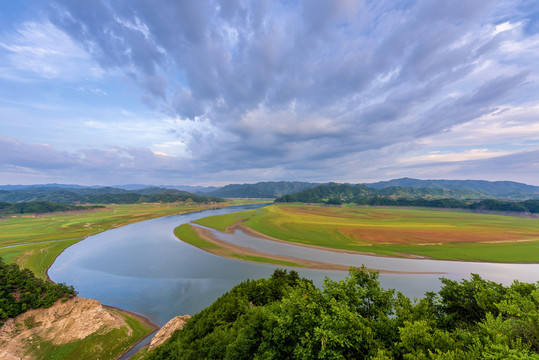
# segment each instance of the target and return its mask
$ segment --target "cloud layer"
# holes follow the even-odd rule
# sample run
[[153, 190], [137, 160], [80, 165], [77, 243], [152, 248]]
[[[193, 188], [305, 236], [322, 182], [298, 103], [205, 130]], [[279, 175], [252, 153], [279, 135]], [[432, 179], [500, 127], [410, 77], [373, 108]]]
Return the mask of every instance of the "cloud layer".
[[[393, 1], [208, 1], [55, 1], [41, 20], [47, 32], [76, 48], [77, 57], [57, 55], [87, 66], [94, 81], [119, 76], [139, 89], [137, 100], [166, 119], [175, 119], [163, 141], [132, 148], [111, 143], [107, 148], [95, 148], [89, 142], [65, 155], [57, 149], [50, 159], [65, 156], [66, 166], [99, 169], [113, 177], [115, 172], [156, 180], [164, 174], [174, 174], [180, 182], [211, 181], [213, 173], [222, 176], [217, 182], [286, 179], [359, 181], [397, 176], [462, 177], [533, 181], [536, 167], [519, 170], [505, 161], [528, 159], [539, 151], [539, 119], [528, 114], [537, 114], [539, 46], [537, 11], [532, 2], [498, 1], [444, 1], [422, 0], [397, 4]], [[13, 34], [0, 44], [9, 57], [23, 56], [26, 52], [15, 46]], [[24, 161], [24, 155], [3, 160], [13, 166], [40, 168]], [[19, 38], [32, 38], [28, 33], [36, 21], [19, 26]], [[60, 77], [58, 73], [36, 65], [43, 77]], [[494, 128], [508, 128], [521, 134], [499, 133], [493, 143]], [[46, 41], [44, 54], [58, 48]], [[466, 135], [459, 138], [446, 135], [458, 133], [467, 128]], [[532, 130], [522, 135], [522, 127]], [[43, 162], [54, 167], [55, 162]]]

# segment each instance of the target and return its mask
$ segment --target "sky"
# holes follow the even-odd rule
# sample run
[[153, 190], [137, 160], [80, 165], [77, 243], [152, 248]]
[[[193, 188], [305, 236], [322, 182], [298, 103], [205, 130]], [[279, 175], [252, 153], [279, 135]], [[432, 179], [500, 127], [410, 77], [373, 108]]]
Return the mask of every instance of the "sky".
[[363, 183], [396, 178], [509, 180], [539, 185], [539, 2], [535, 0], [511, 1], [498, 0], [338, 1], [307, 0], [303, 1], [115, 0], [0, 0], [0, 184], [66, 183], [88, 185], [140, 184], [163, 185], [218, 185], [286, 180], [294, 181]]

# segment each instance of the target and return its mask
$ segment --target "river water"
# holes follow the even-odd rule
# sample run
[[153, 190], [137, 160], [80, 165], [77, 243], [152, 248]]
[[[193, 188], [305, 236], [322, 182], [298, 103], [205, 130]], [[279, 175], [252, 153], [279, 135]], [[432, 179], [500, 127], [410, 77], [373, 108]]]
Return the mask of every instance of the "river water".
[[[193, 314], [208, 306], [218, 297], [243, 280], [270, 276], [276, 266], [223, 258], [206, 252], [178, 240], [172, 232], [176, 226], [204, 217], [256, 208], [263, 205], [246, 205], [159, 218], [145, 221], [107, 231], [88, 238], [66, 249], [57, 259], [49, 270], [49, 277], [56, 282], [63, 282], [74, 286], [80, 296], [99, 300], [104, 304], [114, 306], [144, 315], [160, 326], [176, 315]], [[527, 282], [539, 281], [539, 264], [499, 264], [388, 258], [338, 253], [253, 238], [238, 230], [234, 234], [215, 233], [222, 239], [265, 252], [328, 262], [359, 266], [364, 263], [368, 267], [384, 270], [415, 272], [438, 272], [426, 274], [384, 273], [379, 277], [383, 287], [396, 289], [411, 297], [420, 297], [427, 291], [437, 291], [440, 286], [439, 276], [459, 280], [470, 277], [470, 273], [477, 273], [485, 278], [509, 285], [515, 279]], [[312, 279], [319, 287], [326, 276], [332, 279], [343, 279], [348, 273], [339, 271], [296, 269], [300, 275]]]

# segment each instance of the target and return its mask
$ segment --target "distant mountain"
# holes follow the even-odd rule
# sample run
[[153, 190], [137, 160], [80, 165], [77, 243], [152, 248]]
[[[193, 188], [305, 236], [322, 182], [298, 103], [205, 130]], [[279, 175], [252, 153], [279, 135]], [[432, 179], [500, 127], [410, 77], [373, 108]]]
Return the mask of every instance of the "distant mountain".
[[492, 198], [492, 196], [475, 191], [468, 190], [435, 188], [428, 188], [424, 187], [422, 188], [408, 187], [392, 186], [379, 189], [370, 188], [377, 191], [375, 191], [375, 195], [396, 198], [404, 197], [411, 198], [442, 198], [465, 199], [481, 199]]
[[112, 187], [125, 190], [132, 191], [139, 190], [147, 188], [153, 187], [152, 185], [136, 184], [126, 184], [122, 185], [113, 185]]
[[275, 202], [298, 202], [311, 203], [332, 202], [336, 203], [345, 202], [355, 202], [356, 198], [373, 196], [376, 194], [376, 190], [367, 188], [365, 185], [360, 184], [354, 185], [349, 184], [329, 183], [328, 184], [324, 184], [292, 194], [288, 194], [276, 199]]
[[77, 189], [90, 187], [91, 188], [95, 188], [100, 186], [86, 186], [71, 184], [61, 184], [51, 183], [49, 184], [45, 184], [23, 185], [0, 185], [0, 190], [9, 190], [7, 191], [15, 190], [19, 190], [31, 188], [39, 188], [52, 190], [59, 189]]
[[323, 202], [337, 203], [348, 202], [360, 202], [367, 198], [379, 197], [397, 199], [397, 198], [416, 199], [485, 199], [489, 196], [476, 192], [467, 190], [459, 190], [424, 188], [414, 188], [394, 186], [380, 189], [371, 188], [361, 184], [354, 185], [348, 184], [330, 183], [325, 184], [293, 194], [289, 194], [277, 199], [276, 202], [308, 202], [316, 203]]
[[12, 203], [17, 202], [26, 202], [45, 201], [54, 202], [62, 204], [76, 204], [80, 203], [103, 204], [118, 203], [127, 204], [145, 202], [164, 202], [166, 203], [189, 200], [200, 203], [205, 202], [219, 202], [224, 200], [219, 198], [201, 195], [173, 189], [169, 189], [154, 187], [131, 191], [110, 187], [90, 188], [92, 187], [74, 188], [29, 187], [16, 190], [0, 190], [0, 201], [8, 202]]
[[364, 205], [389, 206], [402, 206], [444, 208], [457, 208], [481, 211], [522, 212], [539, 213], [539, 200], [511, 201], [488, 198], [483, 194], [466, 190], [457, 190], [422, 188], [391, 187], [380, 189], [370, 188], [361, 184], [354, 185], [348, 184], [328, 183], [293, 194], [288, 194], [276, 199], [277, 203], [295, 202], [306, 203], [324, 203], [330, 205], [339, 205], [345, 203], [354, 203]]
[[278, 182], [261, 182], [254, 184], [233, 184], [227, 185], [219, 189], [205, 193], [208, 195], [229, 198], [276, 198], [288, 194], [297, 192], [315, 187], [321, 184], [317, 183], [280, 181]]
[[402, 178], [386, 181], [363, 184], [372, 188], [381, 189], [395, 186], [400, 187], [426, 188], [443, 189], [464, 190], [478, 192], [489, 195], [496, 198], [513, 199], [539, 199], [539, 186], [535, 186], [511, 181], [499, 181], [469, 180], [422, 180], [410, 178]]
[[159, 187], [170, 189], [174, 189], [186, 191], [193, 193], [206, 193], [214, 191], [220, 189], [220, 187], [210, 186], [206, 187], [204, 186], [198, 186], [178, 185], [162, 185]]

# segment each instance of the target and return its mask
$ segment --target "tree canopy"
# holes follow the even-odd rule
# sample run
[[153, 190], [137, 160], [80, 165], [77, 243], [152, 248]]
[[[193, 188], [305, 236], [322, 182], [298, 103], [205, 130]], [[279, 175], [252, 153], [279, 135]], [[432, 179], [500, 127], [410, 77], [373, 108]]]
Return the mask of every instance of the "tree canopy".
[[56, 284], [50, 281], [40, 279], [35, 277], [33, 273], [27, 269], [21, 269], [15, 264], [5, 264], [0, 257], [0, 327], [7, 318], [14, 317], [30, 309], [51, 307], [57, 299], [68, 297], [74, 297], [76, 293], [73, 287], [62, 284]]
[[428, 359], [539, 359], [539, 285], [516, 282], [507, 287], [472, 274], [470, 279], [459, 282], [442, 278], [443, 286], [438, 293], [428, 292], [422, 300], [414, 301], [395, 291], [382, 289], [378, 280], [378, 273], [362, 268], [350, 268], [349, 276], [343, 281], [325, 280], [323, 289], [318, 289], [308, 280], [299, 278], [298, 273], [277, 270], [270, 279], [251, 280], [241, 283], [191, 319], [181, 331], [177, 331], [167, 342], [149, 354], [150, 359]]

